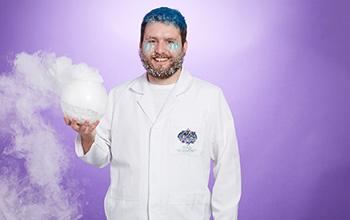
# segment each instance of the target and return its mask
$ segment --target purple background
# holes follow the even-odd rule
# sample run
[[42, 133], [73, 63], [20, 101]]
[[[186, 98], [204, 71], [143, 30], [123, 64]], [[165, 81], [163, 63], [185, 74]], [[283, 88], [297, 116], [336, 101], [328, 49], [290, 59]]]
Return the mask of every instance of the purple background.
[[[350, 162], [349, 157], [350, 137], [349, 133], [350, 91], [350, 6], [348, 1], [278, 0], [252, 1], [187, 1], [182, 3], [169, 0], [168, 5], [161, 1], [36, 1], [4, 1], [0, 2], [0, 72], [10, 71], [10, 63], [17, 52], [26, 51], [32, 53], [39, 50], [55, 52], [59, 56], [70, 56], [75, 63], [84, 62], [99, 69], [105, 80], [107, 89], [140, 75], [143, 71], [138, 55], [139, 29], [144, 14], [153, 8], [164, 5], [179, 9], [187, 19], [189, 48], [184, 65], [196, 76], [209, 81], [222, 87], [234, 114], [241, 155], [243, 190], [239, 214], [241, 220], [350, 220]], [[83, 209], [84, 219], [104, 219], [103, 198], [109, 183], [109, 168], [99, 169], [87, 165], [76, 158], [72, 167], [85, 189]], [[57, 120], [55, 127], [62, 129], [65, 142], [73, 148], [74, 132], [63, 125], [63, 120]]]

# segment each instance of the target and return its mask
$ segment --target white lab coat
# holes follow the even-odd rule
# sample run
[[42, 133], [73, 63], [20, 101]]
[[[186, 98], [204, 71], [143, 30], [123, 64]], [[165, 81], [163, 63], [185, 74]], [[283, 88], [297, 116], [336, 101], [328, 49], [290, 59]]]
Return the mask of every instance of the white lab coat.
[[[83, 160], [98, 167], [103, 167], [110, 163], [111, 183], [105, 198], [105, 212], [108, 220], [208, 220], [212, 212], [216, 220], [237, 220], [237, 212], [241, 191], [241, 181], [239, 156], [235, 131], [231, 112], [222, 92], [218, 87], [194, 77], [188, 72], [183, 69], [176, 84], [159, 115], [153, 113], [153, 100], [147, 84], [147, 78], [146, 74], [112, 89], [109, 95], [107, 111], [97, 128], [97, 134], [94, 143], [88, 153], [84, 156], [79, 136], [76, 140], [76, 153]], [[211, 194], [208, 188], [208, 182], [211, 158], [214, 162], [214, 171], [215, 183]], [[179, 134], [187, 129], [191, 131], [192, 143], [182, 143]]]

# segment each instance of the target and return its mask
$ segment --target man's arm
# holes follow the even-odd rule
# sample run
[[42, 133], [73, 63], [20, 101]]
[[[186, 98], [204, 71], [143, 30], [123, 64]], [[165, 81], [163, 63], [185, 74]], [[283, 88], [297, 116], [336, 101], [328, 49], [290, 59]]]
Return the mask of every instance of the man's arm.
[[216, 103], [217, 108], [215, 110], [213, 132], [214, 135], [213, 140], [214, 140], [212, 154], [212, 158], [214, 162], [214, 168], [213, 170], [215, 181], [213, 188], [211, 203], [213, 216], [215, 220], [236, 220], [238, 215], [238, 205], [241, 194], [241, 178], [239, 154], [233, 118], [229, 107], [221, 90], [220, 91]]
[[91, 147], [95, 140], [95, 137], [96, 133], [95, 129], [99, 123], [99, 121], [95, 121], [97, 122], [91, 124], [87, 121], [86, 121], [82, 124], [78, 123], [78, 121], [74, 119], [67, 116], [64, 116], [64, 120], [66, 124], [67, 125], [68, 125], [80, 135], [80, 139], [83, 150], [84, 155], [89, 151]]

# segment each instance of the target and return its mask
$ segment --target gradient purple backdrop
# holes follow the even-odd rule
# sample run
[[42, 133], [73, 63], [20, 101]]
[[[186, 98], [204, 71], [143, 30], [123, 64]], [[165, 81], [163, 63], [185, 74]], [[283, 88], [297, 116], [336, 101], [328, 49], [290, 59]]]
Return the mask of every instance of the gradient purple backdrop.
[[[0, 4], [0, 72], [10, 71], [10, 64], [16, 53], [23, 51], [32, 53], [39, 50], [55, 52], [59, 56], [70, 56], [75, 63], [84, 62], [99, 69], [105, 80], [105, 84], [108, 89], [127, 80], [134, 78], [144, 71], [138, 56], [139, 29], [143, 15], [156, 6], [169, 6], [179, 9], [184, 15], [188, 23], [188, 33], [189, 49], [185, 59], [185, 65], [195, 76], [209, 81], [223, 88], [235, 118], [241, 157], [243, 191], [239, 213], [239, 220], [350, 220], [350, 162], [349, 157], [350, 149], [349, 120], [350, 104], [350, 3], [343, 1], [268, 0], [264, 1], [177, 1], [74, 1], [17, 1], [3, 0]], [[73, 169], [76, 175], [82, 180], [85, 191], [83, 209], [84, 219], [104, 219], [103, 198], [109, 183], [109, 168], [99, 169], [87, 165], [76, 158]], [[63, 119], [55, 121], [55, 126], [62, 130], [65, 142], [73, 148], [74, 132], [64, 126]]]

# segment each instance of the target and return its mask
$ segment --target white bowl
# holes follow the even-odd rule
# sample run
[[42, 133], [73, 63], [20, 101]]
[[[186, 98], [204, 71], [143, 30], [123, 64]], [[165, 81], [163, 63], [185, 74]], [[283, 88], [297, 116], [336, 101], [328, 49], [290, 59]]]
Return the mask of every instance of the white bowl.
[[105, 111], [107, 103], [107, 92], [102, 83], [88, 81], [76, 80], [67, 84], [63, 86], [61, 98], [61, 107], [65, 115], [75, 119], [81, 123], [82, 123], [86, 120], [92, 123], [96, 121], [101, 119]]

